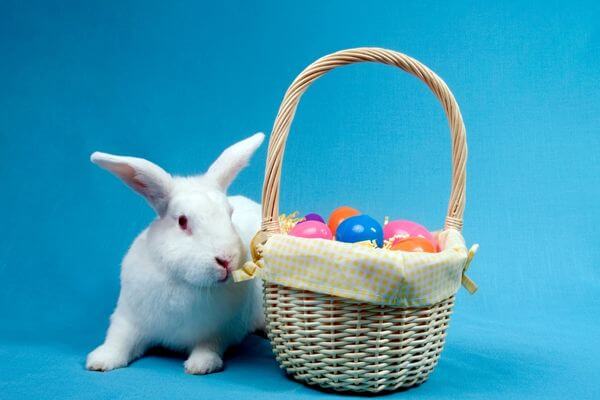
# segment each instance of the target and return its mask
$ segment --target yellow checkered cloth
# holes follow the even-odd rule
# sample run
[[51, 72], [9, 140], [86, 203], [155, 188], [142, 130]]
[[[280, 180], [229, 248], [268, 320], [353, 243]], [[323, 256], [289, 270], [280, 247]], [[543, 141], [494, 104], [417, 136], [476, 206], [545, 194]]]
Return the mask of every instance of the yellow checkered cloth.
[[272, 236], [265, 244], [262, 253], [263, 262], [258, 275], [270, 282], [295, 288], [308, 290], [366, 302], [407, 307], [427, 306], [438, 302], [456, 293], [460, 286], [463, 272], [471, 258], [460, 233], [453, 228], [439, 233], [438, 240], [442, 251], [435, 253], [393, 251], [329, 240], [300, 238], [281, 234]]

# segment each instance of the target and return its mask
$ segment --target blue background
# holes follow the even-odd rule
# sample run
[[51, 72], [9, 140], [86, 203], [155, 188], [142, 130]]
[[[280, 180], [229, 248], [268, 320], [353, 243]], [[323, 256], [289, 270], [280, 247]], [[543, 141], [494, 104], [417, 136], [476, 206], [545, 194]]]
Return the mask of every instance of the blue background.
[[[254, 336], [230, 355], [225, 372], [202, 377], [184, 375], [181, 356], [155, 354], [121, 370], [103, 374], [84, 371], [85, 354], [101, 342], [119, 290], [119, 261], [133, 238], [154, 216], [143, 200], [87, 160], [93, 150], [146, 157], [179, 175], [203, 171], [224, 147], [259, 130], [269, 131], [285, 88], [306, 64], [323, 55], [342, 48], [372, 45], [400, 50], [426, 63], [448, 83], [460, 103], [466, 123], [470, 148], [468, 194], [464, 233], [469, 243], [482, 244], [469, 275], [481, 286], [476, 296], [460, 293], [442, 359], [428, 383], [389, 398], [599, 398], [600, 222], [600, 9], [597, 2], [504, 2], [418, 2], [258, 2], [40, 2], [0, 1], [0, 162], [2, 239], [0, 245], [0, 398], [277, 398], [282, 395], [304, 398], [324, 397], [322, 393], [286, 379], [271, 356], [268, 342]], [[364, 64], [336, 70], [316, 83], [302, 100], [288, 144], [282, 187], [282, 211], [327, 212], [345, 202], [381, 219], [386, 215], [417, 220], [434, 229], [443, 223], [449, 184], [449, 134], [441, 107], [421, 82], [391, 67]], [[266, 145], [230, 190], [259, 200]]]

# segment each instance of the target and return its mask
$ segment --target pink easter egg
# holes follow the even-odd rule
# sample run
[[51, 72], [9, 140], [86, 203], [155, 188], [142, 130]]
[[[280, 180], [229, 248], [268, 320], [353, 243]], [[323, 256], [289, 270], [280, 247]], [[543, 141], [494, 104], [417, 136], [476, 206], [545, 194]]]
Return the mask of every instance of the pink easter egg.
[[297, 224], [293, 227], [289, 233], [289, 235], [297, 237], [310, 238], [315, 238], [326, 239], [331, 240], [333, 236], [328, 226], [324, 222], [310, 220], [302, 223]]
[[383, 229], [384, 233], [384, 240], [389, 240], [393, 238], [398, 239], [405, 239], [409, 237], [419, 237], [424, 238], [434, 243], [433, 235], [423, 226], [414, 222], [406, 220], [394, 220], [385, 225]]

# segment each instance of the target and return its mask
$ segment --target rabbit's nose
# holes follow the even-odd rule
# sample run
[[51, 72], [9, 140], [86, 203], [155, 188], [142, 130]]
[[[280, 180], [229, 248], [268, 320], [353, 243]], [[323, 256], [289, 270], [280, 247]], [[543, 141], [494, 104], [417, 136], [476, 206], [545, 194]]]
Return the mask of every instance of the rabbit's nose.
[[226, 258], [216, 257], [215, 258], [216, 263], [225, 269], [227, 269], [230, 263], [230, 260]]

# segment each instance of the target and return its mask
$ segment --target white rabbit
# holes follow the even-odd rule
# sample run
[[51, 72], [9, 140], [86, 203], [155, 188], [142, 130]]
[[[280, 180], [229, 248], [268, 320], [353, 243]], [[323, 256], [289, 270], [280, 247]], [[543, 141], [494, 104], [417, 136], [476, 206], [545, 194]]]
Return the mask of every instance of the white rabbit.
[[158, 166], [144, 159], [117, 156], [96, 152], [91, 155], [91, 161], [113, 173], [146, 199], [159, 215], [134, 241], [122, 262], [121, 289], [117, 306], [112, 316], [105, 342], [88, 355], [86, 365], [88, 370], [105, 371], [126, 366], [154, 345], [191, 353], [184, 364], [186, 373], [205, 374], [220, 370], [223, 366], [222, 355], [229, 346], [239, 343], [248, 333], [264, 327], [260, 281], [253, 280], [233, 284], [229, 273], [245, 262], [248, 256], [249, 242], [260, 226], [260, 205], [242, 196], [226, 197], [227, 188], [263, 141], [264, 134], [258, 133], [227, 148], [203, 175], [188, 177], [173, 177]]

